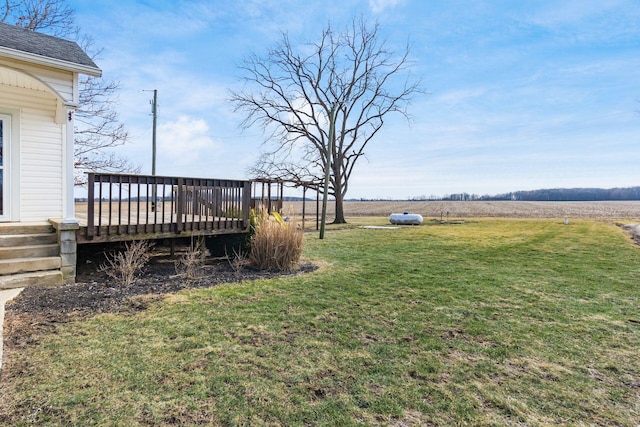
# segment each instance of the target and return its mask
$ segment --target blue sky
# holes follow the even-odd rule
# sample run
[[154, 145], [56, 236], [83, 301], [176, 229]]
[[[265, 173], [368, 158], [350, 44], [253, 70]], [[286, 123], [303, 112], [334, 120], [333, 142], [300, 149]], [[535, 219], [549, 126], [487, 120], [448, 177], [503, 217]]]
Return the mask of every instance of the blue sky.
[[109, 0], [70, 0], [79, 25], [104, 49], [98, 63], [106, 78], [121, 82], [117, 111], [131, 133], [131, 142], [118, 150], [149, 174], [151, 169], [151, 141], [150, 90], [158, 89], [159, 97], [157, 174], [220, 178], [247, 178], [247, 168], [256, 161], [264, 139], [258, 128], [243, 131], [238, 127], [242, 118], [227, 101], [229, 89], [241, 86], [239, 64], [250, 53], [264, 54], [286, 31], [294, 44], [315, 41], [329, 21], [333, 28], [343, 28], [356, 16], [380, 24], [380, 33], [398, 53], [409, 40], [412, 44], [413, 73], [421, 78], [427, 94], [415, 97], [409, 109], [413, 118], [410, 124], [400, 116], [390, 118], [354, 171], [347, 198], [401, 198], [466, 192], [484, 194], [553, 187], [623, 187], [640, 185], [640, 3], [636, 0], [495, 1], [371, 0], [312, 1], [276, 0], [113, 1]]

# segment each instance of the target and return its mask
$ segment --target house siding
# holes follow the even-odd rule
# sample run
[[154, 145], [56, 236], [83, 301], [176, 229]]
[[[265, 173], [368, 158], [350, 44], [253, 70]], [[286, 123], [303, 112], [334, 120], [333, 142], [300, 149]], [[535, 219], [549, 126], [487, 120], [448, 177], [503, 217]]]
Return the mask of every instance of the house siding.
[[[0, 67], [5, 66], [14, 69], [22, 70], [28, 74], [42, 81], [61, 96], [65, 102], [74, 104], [78, 102], [77, 93], [74, 97], [73, 85], [74, 79], [74, 72], [57, 70], [52, 68], [35, 66], [24, 62], [12, 60], [4, 58], [0, 58]], [[20, 78], [19, 75], [15, 77]]]
[[12, 149], [19, 149], [20, 175], [20, 221], [45, 221], [51, 218], [61, 218], [63, 214], [63, 143], [66, 130], [64, 125], [55, 124], [57, 100], [53, 94], [37, 90], [0, 85], [0, 106], [20, 110], [20, 141], [12, 141]]
[[[27, 272], [16, 277], [9, 277], [0, 286], [23, 286], [35, 283], [71, 283], [75, 281], [76, 259], [76, 234], [80, 224], [74, 219], [73, 180], [73, 115], [79, 104], [79, 73], [100, 77], [101, 71], [79, 46], [75, 43], [0, 23], [0, 111], [4, 130], [9, 129], [11, 133], [2, 150], [4, 188], [0, 195], [0, 222], [24, 222], [22, 223], [49, 221], [56, 231], [59, 245], [60, 263], [52, 263], [49, 258], [44, 266], [33, 260], [29, 261], [31, 271], [38, 271], [37, 279], [31, 278]], [[36, 256], [50, 258], [52, 246]], [[13, 251], [16, 260], [22, 260], [24, 251]], [[16, 227], [8, 226], [5, 232], [14, 232]], [[29, 249], [29, 257], [38, 253]], [[44, 280], [42, 274], [47, 274], [50, 279]]]

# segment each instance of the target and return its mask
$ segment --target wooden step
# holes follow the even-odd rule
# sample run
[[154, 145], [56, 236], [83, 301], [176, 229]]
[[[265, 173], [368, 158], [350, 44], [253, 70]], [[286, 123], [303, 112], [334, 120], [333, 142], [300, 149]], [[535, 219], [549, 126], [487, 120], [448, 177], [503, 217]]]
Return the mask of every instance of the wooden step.
[[49, 271], [35, 272], [11, 275], [4, 276], [0, 276], [0, 289], [10, 289], [31, 286], [59, 286], [63, 284], [63, 277], [61, 271], [57, 270]]
[[34, 223], [0, 223], [0, 235], [34, 234], [55, 233], [55, 230], [51, 224], [47, 222], [38, 222]]
[[30, 286], [55, 286], [63, 284], [63, 276], [60, 270], [61, 266], [60, 250], [57, 234], [51, 224], [46, 222], [38, 223], [0, 223], [0, 289], [9, 289]]
[[24, 258], [31, 258], [50, 257], [59, 256], [60, 252], [60, 247], [56, 244], [48, 244], [46, 245], [32, 245], [13, 247], [0, 247], [0, 260], [4, 260]]
[[0, 260], [0, 275], [6, 275], [31, 272], [50, 270], [60, 269], [61, 265], [61, 261], [60, 257], [40, 257], [36, 258], [22, 258], [16, 259]]
[[41, 233], [39, 234], [22, 234], [0, 235], [0, 247], [14, 247], [18, 246], [41, 245], [52, 244], [57, 243], [57, 235], [54, 233]]

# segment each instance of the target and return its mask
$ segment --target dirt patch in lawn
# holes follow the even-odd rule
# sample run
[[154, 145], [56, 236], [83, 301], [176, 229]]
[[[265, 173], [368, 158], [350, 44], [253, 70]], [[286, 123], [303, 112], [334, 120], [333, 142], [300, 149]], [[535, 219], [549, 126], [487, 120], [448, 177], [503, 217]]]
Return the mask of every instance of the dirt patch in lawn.
[[617, 224], [621, 227], [627, 232], [634, 241], [636, 244], [640, 245], [640, 224]]
[[174, 256], [171, 257], [169, 248], [159, 247], [154, 250], [150, 261], [133, 284], [126, 286], [117, 284], [105, 274], [99, 271], [99, 267], [105, 260], [104, 250], [79, 256], [77, 278], [76, 283], [50, 288], [37, 286], [25, 288], [21, 294], [6, 305], [4, 339], [5, 351], [10, 353], [11, 349], [37, 342], [39, 334], [48, 331], [57, 324], [89, 317], [101, 313], [132, 312], [143, 310], [152, 302], [161, 299], [164, 295], [186, 289], [207, 288], [226, 283], [291, 276], [316, 270], [318, 266], [308, 263], [302, 263], [298, 269], [292, 272], [279, 272], [261, 271], [246, 267], [238, 271], [234, 269], [228, 259], [218, 258], [208, 258], [201, 277], [194, 279], [188, 279], [176, 273], [175, 262], [186, 248], [178, 248]]

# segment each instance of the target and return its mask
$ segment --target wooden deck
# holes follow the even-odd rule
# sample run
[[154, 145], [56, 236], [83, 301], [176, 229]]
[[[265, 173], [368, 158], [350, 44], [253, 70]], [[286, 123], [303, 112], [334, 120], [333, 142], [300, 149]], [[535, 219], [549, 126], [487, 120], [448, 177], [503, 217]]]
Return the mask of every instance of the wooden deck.
[[76, 203], [76, 218], [82, 223], [77, 235], [78, 244], [143, 239], [153, 239], [238, 233], [245, 233], [249, 231], [249, 211], [252, 206], [251, 181], [135, 175], [109, 174], [89, 174], [88, 194], [86, 205]]

